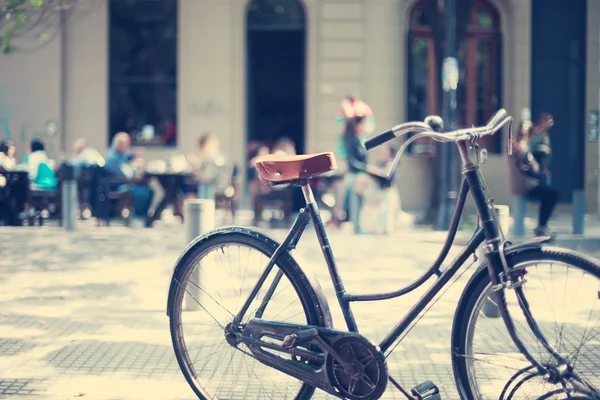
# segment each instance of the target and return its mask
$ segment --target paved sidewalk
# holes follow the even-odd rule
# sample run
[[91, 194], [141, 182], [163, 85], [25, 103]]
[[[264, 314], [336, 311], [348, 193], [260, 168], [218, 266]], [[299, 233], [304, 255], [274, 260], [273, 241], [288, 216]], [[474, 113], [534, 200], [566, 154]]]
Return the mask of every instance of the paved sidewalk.
[[[55, 227], [31, 228], [0, 228], [0, 357], [0, 397], [24, 399], [30, 398], [43, 399], [187, 399], [195, 398], [179, 369], [173, 354], [165, 311], [167, 291], [174, 263], [185, 244], [183, 226], [158, 223], [155, 229], [132, 229], [116, 226], [100, 228], [87, 224], [70, 233]], [[410, 232], [389, 237], [362, 236], [358, 238], [340, 233], [333, 234], [331, 240], [347, 289], [351, 292], [371, 292], [393, 290], [410, 282], [420, 275], [436, 256], [440, 246], [436, 241], [426, 241]], [[468, 272], [435, 306], [402, 343], [388, 362], [391, 373], [408, 389], [425, 380], [431, 380], [443, 388], [444, 399], [456, 399], [450, 359], [450, 332], [453, 314]], [[360, 303], [353, 307], [361, 330], [374, 342], [380, 341], [424, 290], [420, 289], [404, 298], [377, 303]], [[309, 229], [299, 245], [295, 256], [302, 266], [318, 276], [329, 298], [336, 328], [344, 329], [343, 321], [332, 293], [326, 268], [319, 255], [319, 248], [313, 233]], [[385, 398], [402, 399], [400, 393], [389, 385]]]

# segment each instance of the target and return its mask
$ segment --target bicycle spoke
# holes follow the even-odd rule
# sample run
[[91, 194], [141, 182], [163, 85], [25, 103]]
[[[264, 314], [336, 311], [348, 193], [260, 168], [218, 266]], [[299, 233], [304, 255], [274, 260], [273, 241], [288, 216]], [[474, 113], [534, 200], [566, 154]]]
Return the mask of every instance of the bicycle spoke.
[[[234, 347], [224, 338], [225, 326], [231, 322], [254, 286], [252, 282], [258, 282], [266, 267], [265, 254], [251, 247], [237, 244], [233, 246], [225, 245], [215, 246], [198, 260], [191, 262], [201, 273], [188, 273], [185, 283], [177, 282], [180, 287], [187, 286], [183, 291], [185, 297], [197, 304], [201, 312], [191, 313], [179, 313], [181, 334], [177, 341], [183, 345], [183, 350], [187, 355], [184, 361], [189, 367], [190, 374], [196, 379], [196, 387], [207, 399], [229, 399], [252, 398], [283, 399], [293, 398], [304, 388], [303, 383], [292, 377], [270, 368], [257, 360], [246, 345], [241, 343]], [[263, 315], [265, 319], [281, 322], [291, 318], [296, 318], [300, 324], [308, 324], [307, 316], [304, 310], [306, 306], [301, 300], [295, 287], [287, 276], [279, 272], [281, 279], [288, 282], [279, 282], [269, 302], [268, 314]], [[251, 304], [250, 310], [266, 295], [275, 270], [261, 286]], [[281, 267], [276, 263], [272, 269], [279, 271]], [[244, 320], [252, 318], [253, 314], [245, 314]], [[195, 290], [197, 295], [190, 293]]]
[[460, 357], [461, 357], [488, 364], [507, 369], [518, 371], [520, 369], [518, 368], [504, 365], [481, 359], [479, 359], [475, 357], [462, 354], [458, 354], [454, 353]]
[[[516, 291], [506, 290], [508, 309], [516, 308], [519, 312], [510, 311], [517, 334], [525, 346], [545, 368], [557, 367], [564, 359], [581, 379], [578, 384], [586, 392], [593, 392], [600, 376], [596, 355], [600, 349], [596, 340], [599, 335], [600, 316], [598, 294], [600, 275], [596, 274], [587, 275], [587, 270], [579, 268], [577, 273], [571, 272], [571, 265], [550, 260], [524, 263], [518, 270], [529, 272], [525, 285]], [[491, 320], [481, 310], [489, 295], [488, 291], [482, 291], [477, 304], [478, 312], [470, 324], [478, 329], [471, 328], [470, 351], [455, 356], [468, 360], [469, 384], [478, 398], [494, 399], [504, 386], [510, 391], [509, 399], [569, 398], [578, 396], [569, 394], [569, 386], [576, 382], [567, 376], [555, 384], [537, 372], [523, 382], [524, 377], [508, 379], [501, 371], [517, 366], [532, 368], [531, 363], [517, 349], [511, 339], [507, 344], [504, 325], [500, 320]], [[591, 293], [594, 298], [587, 301]], [[492, 297], [491, 302], [497, 305]], [[536, 328], [540, 332], [534, 334]]]

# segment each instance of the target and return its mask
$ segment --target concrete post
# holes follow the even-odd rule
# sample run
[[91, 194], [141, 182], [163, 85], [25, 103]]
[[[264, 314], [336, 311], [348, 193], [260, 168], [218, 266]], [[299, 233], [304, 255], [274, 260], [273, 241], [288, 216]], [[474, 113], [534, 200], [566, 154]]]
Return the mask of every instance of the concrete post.
[[584, 228], [585, 206], [585, 192], [582, 190], [574, 190], [573, 194], [572, 203], [572, 230], [573, 234], [580, 235], [584, 235]]
[[521, 196], [513, 196], [513, 202], [512, 206], [513, 210], [512, 212], [513, 216], [513, 228], [512, 235], [521, 237], [525, 235], [525, 227], [526, 205], [526, 199]]
[[[213, 199], [186, 199], [184, 202], [184, 215], [186, 238], [186, 245], [190, 243], [199, 236], [215, 228], [215, 203]], [[190, 277], [190, 282], [185, 289], [187, 292], [185, 296], [184, 305], [183, 309], [187, 311], [193, 311], [202, 309], [197, 302], [200, 301], [201, 293], [199, 288], [200, 282], [200, 269], [198, 264]]]
[[360, 218], [361, 200], [361, 196], [352, 189], [349, 195], [348, 214], [348, 219], [353, 225], [353, 229], [355, 234], [360, 234]]
[[509, 207], [505, 205], [495, 205], [494, 208], [497, 218], [499, 224], [501, 228], [505, 235], [507, 235], [509, 230], [509, 226], [510, 212]]
[[78, 208], [77, 188], [77, 184], [74, 178], [74, 173], [73, 166], [68, 164], [63, 164], [62, 169], [63, 178], [61, 188], [61, 213], [60, 213], [62, 225], [65, 230], [70, 231], [75, 230], [76, 218]]

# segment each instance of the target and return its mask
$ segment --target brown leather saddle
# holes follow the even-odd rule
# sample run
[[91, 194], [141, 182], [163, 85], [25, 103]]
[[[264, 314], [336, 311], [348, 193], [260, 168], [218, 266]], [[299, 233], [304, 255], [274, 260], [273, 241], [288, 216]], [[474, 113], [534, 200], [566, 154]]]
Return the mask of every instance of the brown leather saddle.
[[257, 172], [262, 182], [269, 185], [291, 184], [295, 184], [325, 173], [335, 170], [337, 166], [334, 154], [329, 152], [306, 155], [267, 155], [259, 157], [256, 161], [256, 166]]

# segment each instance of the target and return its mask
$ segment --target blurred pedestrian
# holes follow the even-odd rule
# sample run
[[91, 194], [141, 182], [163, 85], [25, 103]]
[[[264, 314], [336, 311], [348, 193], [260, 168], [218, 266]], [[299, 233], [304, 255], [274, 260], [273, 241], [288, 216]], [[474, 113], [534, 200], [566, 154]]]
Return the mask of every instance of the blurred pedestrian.
[[82, 138], [80, 138], [74, 141], [73, 148], [73, 156], [70, 162], [75, 168], [77, 170], [83, 168], [97, 165], [100, 166], [105, 166], [105, 161], [103, 156], [95, 149], [88, 147], [86, 140]]
[[530, 121], [524, 121], [520, 126], [518, 131], [512, 144], [512, 155], [508, 158], [509, 168], [509, 178], [513, 195], [518, 196], [523, 196], [528, 200], [540, 201], [540, 207], [538, 219], [538, 224], [534, 231], [535, 236], [549, 235], [548, 222], [559, 199], [559, 195], [557, 190], [550, 186], [545, 172], [531, 150], [529, 141], [532, 135], [533, 127]]
[[537, 124], [533, 128], [529, 140], [529, 147], [533, 155], [540, 166], [547, 179], [549, 184], [551, 175], [549, 169], [550, 162], [552, 157], [551, 143], [548, 131], [554, 126], [554, 120], [552, 115], [547, 112], [543, 112], [539, 115]]

